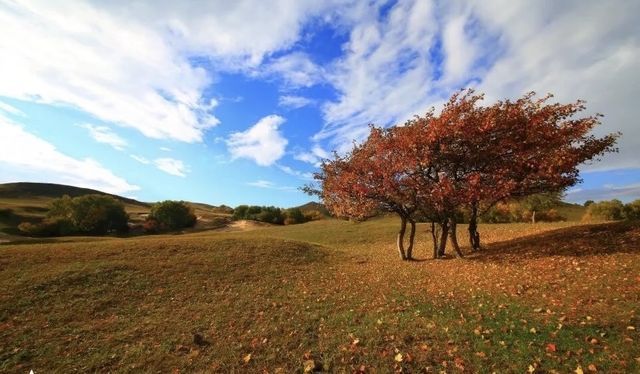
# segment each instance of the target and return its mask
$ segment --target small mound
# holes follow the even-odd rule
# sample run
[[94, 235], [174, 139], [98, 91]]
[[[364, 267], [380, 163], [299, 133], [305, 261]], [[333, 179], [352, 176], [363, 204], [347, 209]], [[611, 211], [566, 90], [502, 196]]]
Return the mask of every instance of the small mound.
[[236, 231], [243, 231], [250, 230], [258, 228], [274, 226], [273, 224], [258, 221], [248, 220], [237, 220], [239, 221], [234, 221], [227, 226], [227, 228]]

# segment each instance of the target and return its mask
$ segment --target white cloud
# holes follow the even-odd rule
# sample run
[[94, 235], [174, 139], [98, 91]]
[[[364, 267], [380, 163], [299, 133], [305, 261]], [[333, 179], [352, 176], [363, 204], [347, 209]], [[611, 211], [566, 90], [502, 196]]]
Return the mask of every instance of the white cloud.
[[172, 150], [171, 148], [165, 147], [160, 147], [160, 150], [166, 152], [171, 152]]
[[[359, 5], [366, 10], [355, 11], [348, 15], [350, 24], [349, 40], [343, 47], [344, 55], [326, 69], [325, 77], [338, 91], [337, 98], [323, 106], [325, 125], [314, 137], [314, 141], [327, 141], [340, 152], [350, 149], [353, 140], [361, 140], [367, 135], [369, 122], [384, 126], [401, 123], [415, 114], [424, 114], [432, 105], [439, 109], [444, 100], [459, 88], [474, 86], [487, 94], [487, 101], [517, 97], [531, 90], [554, 93], [559, 101], [573, 101], [579, 98], [586, 99], [589, 111], [605, 113], [604, 124], [597, 134], [622, 130], [619, 154], [608, 155], [603, 161], [585, 169], [640, 167], [640, 161], [635, 150], [640, 149], [640, 126], [636, 125], [640, 108], [635, 102], [640, 95], [640, 37], [640, 26], [635, 15], [640, 13], [640, 2], [573, 1], [528, 3], [505, 0], [483, 1], [451, 1], [442, 3], [408, 0], [395, 3], [386, 16], [379, 14], [379, 4]], [[313, 159], [308, 155], [300, 155], [307, 160]]]
[[188, 167], [180, 160], [169, 158], [158, 158], [153, 161], [156, 167], [160, 170], [172, 175], [182, 177], [186, 177], [186, 175], [189, 171]]
[[631, 184], [629, 185], [620, 186], [610, 185], [604, 185], [600, 188], [588, 188], [590, 189], [577, 188], [567, 191], [566, 196], [566, 201], [577, 203], [581, 203], [587, 200], [592, 200], [597, 201], [604, 200], [619, 199], [626, 203], [640, 198], [640, 184]]
[[140, 188], [115, 175], [95, 160], [88, 158], [80, 160], [69, 156], [57, 150], [54, 145], [26, 131], [19, 125], [0, 115], [0, 150], [0, 178], [3, 182], [16, 181], [27, 181], [57, 183], [89, 188], [120, 195], [139, 190]]
[[328, 152], [318, 145], [314, 145], [310, 152], [301, 152], [294, 155], [294, 159], [305, 162], [313, 164], [316, 166], [319, 166], [321, 160], [330, 158], [332, 156]]
[[282, 157], [285, 153], [285, 149], [288, 142], [282, 135], [278, 127], [285, 122], [285, 118], [275, 115], [269, 115], [261, 119], [254, 125], [245, 131], [241, 132], [232, 133], [227, 140], [227, 147], [233, 159], [242, 158], [246, 158], [255, 161], [258, 165], [265, 166], [271, 165]]
[[15, 115], [22, 116], [26, 115], [23, 112], [16, 108], [4, 102], [0, 101], [0, 111], [5, 112], [5, 113]]
[[[104, 121], [136, 129], [148, 137], [193, 142], [201, 141], [205, 130], [217, 125], [220, 121], [212, 114], [213, 104], [203, 98], [203, 91], [211, 84], [213, 71], [242, 69], [258, 66], [266, 55], [289, 48], [299, 39], [300, 30], [309, 19], [325, 14], [328, 9], [340, 1], [315, 2], [311, 1], [285, 0], [274, 2], [250, 1], [218, 2], [137, 2], [132, 5], [129, 1], [64, 3], [39, 0], [4, 3], [0, 10], [0, 48], [3, 52], [0, 62], [0, 95], [43, 103], [69, 105], [87, 112]], [[282, 71], [295, 84], [307, 85], [308, 80], [296, 72]], [[288, 65], [286, 58], [273, 64], [276, 71], [307, 66], [298, 64]], [[215, 68], [208, 71], [194, 64], [192, 58], [204, 58]]]
[[637, 150], [640, 146], [640, 128], [637, 124], [640, 108], [636, 102], [640, 92], [640, 38], [640, 26], [635, 15], [640, 14], [640, 3], [620, 1], [609, 2], [591, 1], [572, 1], [540, 3], [536, 6], [507, 1], [479, 2], [474, 6], [474, 12], [482, 23], [493, 32], [499, 33], [502, 53], [483, 78], [479, 88], [487, 94], [489, 99], [518, 96], [527, 91], [535, 90], [543, 94], [551, 91], [559, 101], [572, 101], [579, 98], [587, 100], [588, 111], [604, 113], [603, 126], [595, 132], [600, 135], [606, 132], [623, 131], [623, 136], [619, 141], [620, 153], [607, 155], [602, 162], [584, 168], [591, 170], [611, 169], [640, 166]]
[[135, 160], [143, 164], [150, 164], [151, 161], [144, 157], [132, 154], [131, 153], [130, 157]]
[[293, 95], [284, 95], [279, 97], [279, 101], [278, 105], [282, 107], [297, 109], [314, 103], [312, 99], [305, 97]]
[[127, 142], [113, 131], [113, 130], [106, 126], [101, 126], [89, 124], [83, 124], [79, 126], [88, 130], [91, 137], [97, 142], [107, 144], [118, 150], [123, 150], [127, 146]]
[[312, 180], [313, 178], [313, 174], [308, 172], [302, 172], [298, 170], [296, 170], [288, 166], [277, 164], [277, 167], [281, 170], [287, 174], [303, 179], [308, 180]]
[[273, 74], [283, 79], [286, 85], [290, 88], [309, 87], [315, 85], [323, 80], [323, 71], [321, 67], [315, 64], [307, 54], [300, 52], [294, 52], [270, 61], [262, 70], [259, 74]]
[[275, 184], [272, 182], [264, 180], [259, 180], [252, 182], [248, 182], [247, 185], [255, 187], [264, 188], [271, 188], [275, 187]]
[[253, 182], [248, 182], [247, 185], [254, 187], [268, 189], [272, 189], [286, 191], [294, 191], [297, 189], [296, 188], [288, 186], [279, 186], [276, 184], [270, 181], [262, 180], [258, 180]]

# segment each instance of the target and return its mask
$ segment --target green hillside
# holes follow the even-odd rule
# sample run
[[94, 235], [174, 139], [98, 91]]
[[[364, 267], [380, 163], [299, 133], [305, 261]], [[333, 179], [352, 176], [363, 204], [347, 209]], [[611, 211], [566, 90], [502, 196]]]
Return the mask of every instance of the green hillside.
[[[48, 183], [40, 183], [20, 182], [14, 183], [0, 184], [0, 239], [5, 241], [20, 233], [16, 226], [23, 222], [30, 222], [35, 223], [41, 221], [45, 216], [52, 200], [66, 195], [74, 197], [90, 194], [98, 194], [112, 196], [122, 202], [132, 222], [140, 222], [144, 221], [150, 210], [152, 204], [91, 189], [72, 186]], [[201, 229], [216, 227], [227, 221], [230, 214], [230, 207], [218, 207], [206, 204], [188, 202], [195, 212], [199, 220], [196, 228]]]

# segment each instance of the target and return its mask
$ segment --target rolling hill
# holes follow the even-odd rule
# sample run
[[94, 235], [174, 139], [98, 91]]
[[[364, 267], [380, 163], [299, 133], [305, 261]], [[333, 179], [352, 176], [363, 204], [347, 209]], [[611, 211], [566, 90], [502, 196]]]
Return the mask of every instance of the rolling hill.
[[[123, 203], [132, 223], [144, 221], [150, 210], [152, 203], [142, 202], [137, 200], [92, 189], [66, 185], [47, 183], [18, 182], [14, 183], [0, 184], [0, 236], [5, 236], [4, 240], [8, 240], [9, 235], [19, 235], [18, 225], [23, 222], [38, 222], [43, 219], [52, 200], [67, 195], [71, 197], [76, 197], [91, 194], [97, 194], [111, 196]], [[231, 208], [223, 206], [218, 207], [201, 203], [187, 202], [194, 210], [199, 220], [197, 228], [202, 229], [218, 227], [229, 219]]]

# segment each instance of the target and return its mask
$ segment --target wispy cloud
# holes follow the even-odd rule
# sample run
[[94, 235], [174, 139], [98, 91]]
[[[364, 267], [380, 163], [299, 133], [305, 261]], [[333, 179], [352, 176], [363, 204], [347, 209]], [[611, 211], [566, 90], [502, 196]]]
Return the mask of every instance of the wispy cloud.
[[312, 147], [311, 151], [305, 152], [300, 152], [294, 155], [294, 158], [297, 160], [309, 163], [319, 167], [321, 159], [328, 159], [331, 155], [321, 147], [317, 144]]
[[96, 161], [90, 158], [78, 159], [69, 156], [56, 149], [54, 145], [28, 132], [21, 126], [0, 115], [0, 150], [0, 178], [2, 182], [17, 181], [52, 182], [96, 189], [102, 191], [117, 194], [127, 194], [140, 188], [119, 177]]
[[112, 129], [106, 126], [101, 126], [90, 124], [82, 124], [79, 126], [88, 130], [91, 137], [97, 142], [109, 145], [115, 149], [119, 150], [123, 150], [127, 146], [127, 142], [113, 131]]
[[130, 157], [135, 160], [139, 162], [139, 163], [146, 164], [150, 164], [151, 162], [151, 161], [144, 157], [133, 154], [131, 154]]
[[248, 182], [247, 185], [254, 187], [266, 189], [270, 189], [286, 191], [294, 191], [297, 189], [294, 187], [284, 186], [280, 186], [270, 181], [264, 180], [259, 180], [252, 182]]
[[16, 115], [21, 116], [26, 116], [23, 112], [16, 108], [4, 102], [0, 101], [0, 112], [2, 111], [8, 114]]
[[171, 158], [156, 158], [153, 162], [156, 167], [160, 170], [174, 176], [182, 177], [186, 177], [186, 175], [189, 171], [188, 167], [183, 163], [183, 161]]
[[291, 95], [284, 95], [279, 97], [278, 105], [282, 107], [296, 109], [301, 108], [305, 106], [313, 104], [315, 101], [312, 99], [306, 97]]
[[587, 200], [592, 200], [596, 201], [603, 200], [619, 199], [626, 202], [638, 199], [640, 199], [640, 184], [634, 184], [618, 186], [619, 185], [606, 184], [599, 188], [588, 188], [590, 189], [577, 188], [567, 191], [566, 196], [566, 200], [572, 202], [581, 203]]
[[262, 69], [259, 74], [266, 75], [271, 75], [279, 78], [283, 80], [287, 88], [291, 88], [310, 87], [323, 81], [323, 69], [312, 61], [308, 54], [301, 52], [294, 52], [289, 54], [279, 57], [267, 63]]
[[281, 170], [287, 174], [306, 180], [312, 180], [313, 178], [313, 173], [296, 170], [288, 166], [277, 164], [277, 167]]
[[258, 165], [265, 166], [270, 166], [282, 157], [285, 153], [285, 149], [288, 142], [279, 130], [279, 126], [286, 121], [283, 117], [275, 115], [269, 115], [261, 119], [255, 124], [245, 131], [241, 132], [232, 133], [227, 140], [227, 147], [233, 159], [244, 158], [255, 161]]
[[[302, 28], [306, 21], [327, 11], [332, 2], [304, 2], [287, 0], [275, 3], [243, 1], [230, 4], [225, 2], [143, 3], [125, 7], [117, 3], [90, 2], [59, 4], [48, 2], [9, 2], [0, 7], [0, 22], [3, 31], [0, 36], [0, 50], [4, 51], [0, 64], [0, 95], [51, 104], [66, 104], [87, 112], [103, 121], [136, 129], [147, 137], [192, 142], [202, 141], [204, 131], [219, 124], [204, 93], [212, 81], [212, 74], [189, 60], [194, 56], [211, 58], [219, 70], [234, 71], [260, 65], [266, 55], [290, 48], [300, 37]], [[306, 85], [313, 81], [313, 75], [304, 59], [295, 54], [277, 59], [271, 64], [274, 73], [282, 73], [291, 84]], [[294, 69], [305, 68], [304, 72], [296, 73]]]

